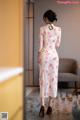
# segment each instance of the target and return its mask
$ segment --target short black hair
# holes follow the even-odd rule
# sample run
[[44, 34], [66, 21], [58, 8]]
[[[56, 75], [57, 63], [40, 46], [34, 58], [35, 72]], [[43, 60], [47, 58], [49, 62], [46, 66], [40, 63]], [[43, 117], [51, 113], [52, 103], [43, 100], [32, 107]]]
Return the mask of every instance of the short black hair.
[[57, 16], [55, 12], [51, 10], [47, 10], [44, 14], [43, 16], [43, 20], [44, 18], [48, 18], [48, 19], [50, 22], [57, 21]]

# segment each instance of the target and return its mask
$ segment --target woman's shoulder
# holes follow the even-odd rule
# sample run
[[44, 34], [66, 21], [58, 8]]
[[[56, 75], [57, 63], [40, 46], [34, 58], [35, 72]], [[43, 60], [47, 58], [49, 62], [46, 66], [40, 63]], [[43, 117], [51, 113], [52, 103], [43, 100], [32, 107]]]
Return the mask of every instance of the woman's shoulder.
[[56, 30], [61, 31], [61, 27], [59, 26], [55, 26]]
[[46, 25], [44, 25], [40, 27], [40, 29], [44, 29], [48, 26]]
[[45, 32], [47, 29], [46, 25], [44, 25], [40, 27], [40, 31]]
[[[40, 27], [41, 32], [42, 31], [46, 31], [49, 27], [49, 25], [44, 25]], [[62, 27], [53, 25], [53, 27], [56, 31], [60, 31], [61, 33], [61, 28]]]
[[[50, 25], [44, 25], [40, 27], [40, 29], [44, 29], [48, 27]], [[53, 27], [59, 30], [61, 30], [61, 27], [59, 26], [53, 25]]]

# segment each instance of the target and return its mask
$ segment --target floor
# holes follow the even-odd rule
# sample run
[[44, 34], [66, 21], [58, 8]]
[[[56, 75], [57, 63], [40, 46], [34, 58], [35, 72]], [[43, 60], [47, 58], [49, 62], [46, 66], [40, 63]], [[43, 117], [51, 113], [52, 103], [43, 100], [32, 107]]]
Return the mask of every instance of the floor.
[[[55, 108], [57, 109], [54, 109], [53, 110], [53, 114], [50, 116], [46, 115], [47, 105], [47, 101], [46, 99], [45, 110], [45, 116], [44, 118], [40, 118], [39, 116], [40, 104], [39, 92], [39, 88], [35, 87], [27, 87], [26, 90], [26, 120], [80, 120], [80, 108], [78, 109], [74, 108], [76, 109], [72, 109], [72, 107], [70, 107], [72, 104], [72, 102], [69, 102], [68, 105], [66, 101], [66, 104], [68, 109], [67, 110], [66, 112], [66, 109], [64, 109], [63, 109], [64, 101], [62, 101], [62, 105], [59, 107], [60, 111], [59, 109], [58, 111], [57, 106]], [[66, 92], [67, 94], [72, 95], [68, 93], [72, 92], [71, 90], [67, 90], [63, 89], [65, 90], [60, 90], [60, 93]], [[80, 96], [79, 94], [79, 98], [80, 100]], [[62, 109], [64, 110], [62, 111], [61, 111]], [[64, 94], [63, 95], [64, 97]]]

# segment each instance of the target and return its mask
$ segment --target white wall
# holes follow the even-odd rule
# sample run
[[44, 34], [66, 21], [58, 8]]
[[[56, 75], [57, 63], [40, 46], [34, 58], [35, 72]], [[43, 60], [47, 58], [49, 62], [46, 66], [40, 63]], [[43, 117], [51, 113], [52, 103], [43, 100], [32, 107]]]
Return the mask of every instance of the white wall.
[[46, 10], [51, 9], [56, 12], [56, 13], [58, 17], [58, 21], [54, 24], [60, 26], [62, 28], [62, 32], [61, 45], [59, 49], [58, 48], [58, 53], [60, 57], [72, 58], [76, 58], [74, 59], [78, 60], [78, 61], [80, 65], [80, 5], [61, 5], [57, 4], [56, 0], [36, 0], [35, 5], [34, 27], [35, 27], [34, 34], [34, 60], [35, 72], [34, 73], [35, 77], [34, 75], [35, 80], [35, 84], [38, 84], [38, 75], [37, 77], [38, 71], [37, 54], [38, 49], [39, 45], [39, 29], [40, 27], [43, 23], [43, 15]]

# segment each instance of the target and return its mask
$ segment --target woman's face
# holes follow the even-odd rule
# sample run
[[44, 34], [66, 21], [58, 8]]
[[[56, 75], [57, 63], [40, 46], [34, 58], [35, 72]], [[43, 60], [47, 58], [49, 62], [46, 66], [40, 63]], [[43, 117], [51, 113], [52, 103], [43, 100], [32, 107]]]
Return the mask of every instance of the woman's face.
[[46, 24], [50, 23], [49, 22], [48, 18], [46, 17], [43, 18], [43, 19]]

